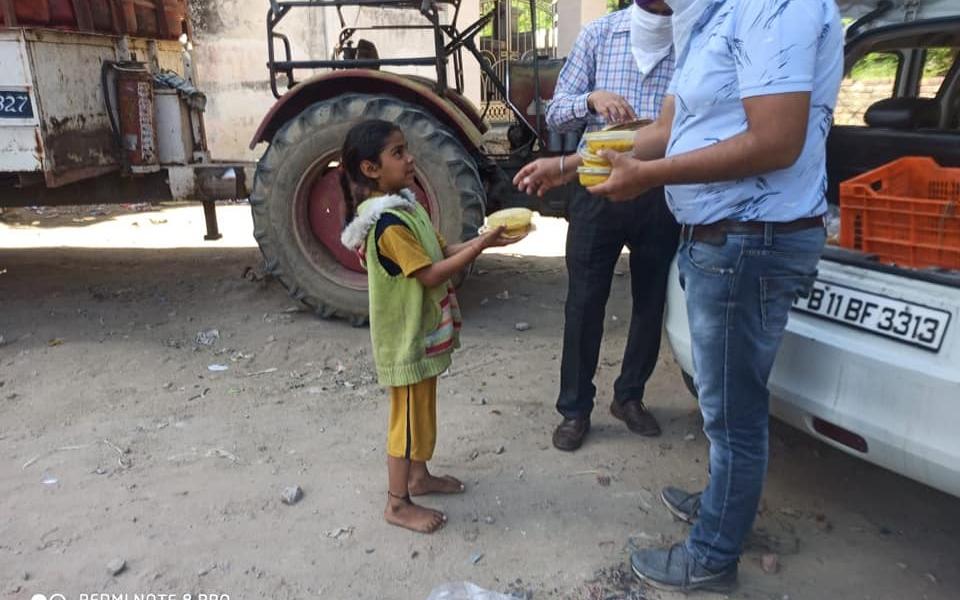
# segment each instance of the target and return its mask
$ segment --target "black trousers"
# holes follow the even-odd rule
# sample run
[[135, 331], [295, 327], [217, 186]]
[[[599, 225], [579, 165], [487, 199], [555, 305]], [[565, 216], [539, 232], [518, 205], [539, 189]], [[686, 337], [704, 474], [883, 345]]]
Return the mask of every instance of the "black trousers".
[[616, 203], [592, 196], [581, 187], [570, 203], [568, 212], [569, 224], [566, 245], [568, 280], [559, 395], [556, 408], [566, 419], [588, 416], [593, 409], [596, 390], [593, 380], [597, 366], [604, 326], [605, 310], [617, 261], [624, 247], [629, 248], [632, 295], [632, 309], [629, 332], [620, 373], [614, 387], [614, 401], [621, 402], [643, 399], [645, 384], [655, 367], [659, 351], [668, 272], [679, 242], [679, 227], [666, 205], [662, 188], [654, 189], [634, 201]]

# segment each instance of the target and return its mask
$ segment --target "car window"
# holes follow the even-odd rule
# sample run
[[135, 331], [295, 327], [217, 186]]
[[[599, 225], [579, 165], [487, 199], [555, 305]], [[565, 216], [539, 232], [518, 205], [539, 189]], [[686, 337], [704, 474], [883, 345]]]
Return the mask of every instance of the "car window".
[[875, 102], [894, 96], [898, 77], [903, 66], [903, 55], [898, 52], [872, 52], [862, 57], [852, 68], [842, 83], [835, 116], [835, 125], [865, 125], [863, 117], [867, 109]]
[[959, 48], [940, 47], [926, 49], [924, 57], [922, 77], [918, 96], [922, 98], [934, 98], [942, 85], [944, 78], [957, 57]]

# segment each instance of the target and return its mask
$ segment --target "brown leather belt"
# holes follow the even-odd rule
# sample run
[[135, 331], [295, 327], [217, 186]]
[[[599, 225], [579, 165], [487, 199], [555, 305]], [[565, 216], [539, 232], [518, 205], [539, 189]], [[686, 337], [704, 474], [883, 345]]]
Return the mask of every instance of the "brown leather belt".
[[684, 241], [697, 241], [714, 245], [723, 245], [726, 241], [728, 235], [773, 235], [790, 233], [817, 227], [824, 227], [824, 216], [820, 215], [815, 217], [808, 217], [786, 222], [743, 221], [723, 220], [706, 225], [682, 225], [682, 237]]

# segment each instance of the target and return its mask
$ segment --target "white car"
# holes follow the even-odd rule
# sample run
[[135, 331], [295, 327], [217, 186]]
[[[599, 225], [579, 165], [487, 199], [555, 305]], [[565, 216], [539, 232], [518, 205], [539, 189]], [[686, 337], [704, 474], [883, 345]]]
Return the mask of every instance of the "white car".
[[[780, 352], [770, 377], [771, 409], [776, 417], [837, 448], [956, 496], [960, 496], [960, 270], [916, 269], [885, 264], [869, 253], [827, 245], [812, 295], [795, 302]], [[845, 69], [870, 69], [888, 78], [887, 85], [846, 78], [840, 102], [861, 101], [868, 87], [875, 95], [862, 123], [834, 125], [828, 144], [829, 198], [833, 211], [838, 199], [838, 183], [904, 156], [932, 156], [941, 166], [960, 167], [960, 0], [895, 0], [891, 2], [839, 2], [846, 15], [861, 19], [848, 24]], [[666, 326], [668, 339], [688, 385], [695, 394], [689, 330], [684, 298], [674, 263], [668, 291]], [[960, 203], [960, 180], [946, 187], [947, 196]], [[952, 227], [952, 246], [957, 246], [960, 227]], [[960, 218], [960, 205], [944, 218]]]

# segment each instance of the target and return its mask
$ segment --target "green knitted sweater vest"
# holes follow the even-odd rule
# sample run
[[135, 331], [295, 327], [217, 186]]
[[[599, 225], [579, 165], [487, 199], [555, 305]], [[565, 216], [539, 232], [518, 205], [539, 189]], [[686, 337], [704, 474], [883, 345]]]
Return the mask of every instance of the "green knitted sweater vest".
[[379, 384], [396, 387], [410, 385], [441, 374], [450, 366], [452, 350], [459, 346], [458, 333], [451, 322], [448, 304], [451, 296], [448, 284], [427, 289], [415, 278], [402, 275], [391, 276], [379, 262], [376, 235], [376, 223], [382, 214], [389, 213], [400, 219], [413, 233], [434, 263], [443, 259], [443, 253], [428, 213], [409, 193], [399, 197], [408, 201], [397, 207], [396, 196], [385, 196], [368, 199], [358, 207], [357, 226], [367, 228], [365, 243], [366, 268], [368, 272], [370, 328], [374, 358]]

